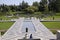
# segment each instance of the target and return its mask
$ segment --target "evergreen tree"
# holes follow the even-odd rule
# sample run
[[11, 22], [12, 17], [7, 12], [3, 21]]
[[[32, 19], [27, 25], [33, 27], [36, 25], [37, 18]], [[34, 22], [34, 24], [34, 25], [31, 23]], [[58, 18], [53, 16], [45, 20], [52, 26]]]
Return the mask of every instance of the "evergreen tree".
[[24, 9], [28, 7], [29, 6], [27, 2], [22, 1], [22, 3], [20, 5], [21, 8]]
[[56, 2], [56, 6], [57, 10], [55, 11], [60, 12], [60, 0], [56, 0], [55, 4]]
[[46, 11], [48, 9], [47, 0], [41, 0], [39, 4], [40, 4], [39, 9], [41, 11]]
[[49, 6], [48, 4], [49, 10], [50, 11], [56, 11], [56, 0], [49, 0]]

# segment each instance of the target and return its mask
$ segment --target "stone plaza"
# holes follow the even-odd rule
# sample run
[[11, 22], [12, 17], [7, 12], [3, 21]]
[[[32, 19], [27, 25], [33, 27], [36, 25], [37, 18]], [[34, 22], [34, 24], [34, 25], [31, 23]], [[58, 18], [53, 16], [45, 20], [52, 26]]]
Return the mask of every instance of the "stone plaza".
[[47, 28], [41, 23], [39, 19], [35, 18], [36, 17], [27, 18], [21, 17], [23, 18], [19, 18], [7, 31], [0, 39], [3, 40], [56, 40], [56, 36]]

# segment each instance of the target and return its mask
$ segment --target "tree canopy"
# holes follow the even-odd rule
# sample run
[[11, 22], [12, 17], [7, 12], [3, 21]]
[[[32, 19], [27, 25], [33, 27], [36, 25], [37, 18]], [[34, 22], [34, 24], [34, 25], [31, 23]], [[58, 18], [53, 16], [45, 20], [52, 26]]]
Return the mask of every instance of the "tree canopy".
[[50, 11], [55, 12], [60, 12], [60, 0], [42, 0], [39, 2], [36, 1], [35, 3], [34, 1], [32, 5], [29, 5], [27, 2], [23, 1], [21, 1], [23, 2], [18, 5], [6, 5], [4, 4], [0, 5], [0, 14], [4, 14], [8, 13], [8, 14], [12, 12], [22, 12], [20, 11], [27, 13], [31, 13], [29, 14], [36, 12], [52, 12]]

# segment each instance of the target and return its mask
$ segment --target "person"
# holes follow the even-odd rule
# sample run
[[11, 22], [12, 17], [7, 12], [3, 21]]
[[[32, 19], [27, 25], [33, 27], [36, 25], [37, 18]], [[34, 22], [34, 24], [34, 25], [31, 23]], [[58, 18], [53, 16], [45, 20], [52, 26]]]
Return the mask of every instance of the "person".
[[53, 19], [54, 21], [54, 16]]
[[26, 36], [22, 39], [27, 39], [27, 34], [24, 35]]
[[28, 32], [28, 28], [26, 28], [26, 32]]
[[32, 39], [32, 33], [30, 36], [30, 39]]
[[29, 40], [34, 40], [32, 39], [32, 35], [31, 33], [30, 38]]

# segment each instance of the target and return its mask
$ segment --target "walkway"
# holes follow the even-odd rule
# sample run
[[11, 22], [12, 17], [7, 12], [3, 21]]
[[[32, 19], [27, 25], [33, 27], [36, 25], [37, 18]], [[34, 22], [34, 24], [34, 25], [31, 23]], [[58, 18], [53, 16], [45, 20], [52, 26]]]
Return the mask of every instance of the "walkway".
[[51, 34], [53, 33], [48, 29], [41, 23], [39, 19], [33, 18], [29, 19], [31, 18], [19, 18], [11, 27], [2, 37], [2, 40], [12, 40], [23, 39], [25, 37], [26, 33], [26, 28], [28, 28], [27, 37], [28, 40], [30, 38], [30, 34], [32, 34], [34, 40], [35, 39], [48, 40], [51, 39], [55, 39], [57, 38], [53, 35], [55, 34]]

